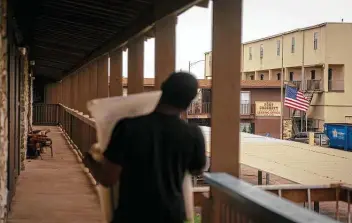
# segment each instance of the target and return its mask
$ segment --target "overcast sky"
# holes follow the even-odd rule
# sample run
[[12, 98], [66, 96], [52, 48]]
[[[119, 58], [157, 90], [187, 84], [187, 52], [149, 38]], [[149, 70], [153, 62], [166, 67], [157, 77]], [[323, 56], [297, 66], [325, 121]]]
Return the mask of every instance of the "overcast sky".
[[[297, 0], [293, 1], [281, 0], [243, 0], [243, 40], [244, 42], [298, 28], [325, 22], [341, 22], [342, 17], [346, 22], [352, 22], [352, 0]], [[211, 3], [208, 9], [194, 7], [184, 13], [178, 17], [177, 31], [177, 52], [176, 69], [188, 70], [188, 63], [204, 59], [204, 53], [211, 50]], [[144, 67], [145, 77], [154, 77], [154, 38], [145, 42], [145, 65]], [[196, 74], [199, 78], [203, 78], [204, 74], [204, 63], [200, 62], [192, 67], [191, 71]], [[127, 76], [127, 56], [124, 52], [124, 76]]]

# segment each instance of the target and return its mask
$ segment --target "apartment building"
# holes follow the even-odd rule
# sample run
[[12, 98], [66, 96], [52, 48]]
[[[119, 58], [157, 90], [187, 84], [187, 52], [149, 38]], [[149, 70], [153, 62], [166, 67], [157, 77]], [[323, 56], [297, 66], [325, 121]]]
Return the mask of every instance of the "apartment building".
[[[310, 109], [307, 113], [308, 119], [319, 121], [319, 128], [322, 128], [323, 123], [340, 122], [350, 122], [352, 115], [352, 85], [347, 83], [352, 83], [352, 60], [351, 56], [352, 48], [352, 23], [324, 23], [313, 26], [298, 29], [275, 35], [244, 43], [242, 47], [242, 59], [241, 74], [242, 80], [282, 80], [286, 83], [291, 83], [295, 85], [306, 93], [310, 93], [311, 103]], [[212, 75], [211, 70], [212, 57], [211, 52], [205, 53], [205, 78], [210, 80]], [[300, 114], [295, 111], [294, 115]]]

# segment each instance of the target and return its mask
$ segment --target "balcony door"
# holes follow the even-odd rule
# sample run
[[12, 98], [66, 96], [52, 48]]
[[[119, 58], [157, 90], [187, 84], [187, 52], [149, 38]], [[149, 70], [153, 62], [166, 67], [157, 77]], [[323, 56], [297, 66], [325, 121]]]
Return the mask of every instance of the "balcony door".
[[251, 112], [251, 102], [250, 91], [241, 91], [241, 95], [240, 98], [241, 102], [240, 109], [240, 114], [243, 115], [249, 115]]

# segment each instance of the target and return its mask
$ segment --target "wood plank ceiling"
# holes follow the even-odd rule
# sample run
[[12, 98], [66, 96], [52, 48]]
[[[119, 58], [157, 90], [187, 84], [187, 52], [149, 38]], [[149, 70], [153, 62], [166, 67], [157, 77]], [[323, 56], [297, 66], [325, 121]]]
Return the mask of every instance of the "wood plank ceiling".
[[14, 7], [14, 12], [19, 28], [23, 33], [24, 41], [30, 50], [30, 58], [35, 61], [35, 70], [36, 76], [43, 76], [55, 80], [60, 80], [66, 74], [101, 46], [116, 37], [119, 33], [123, 32], [132, 24], [143, 15], [147, 13], [153, 13], [153, 0], [38, 0], [34, 1], [22, 0], [15, 0]]

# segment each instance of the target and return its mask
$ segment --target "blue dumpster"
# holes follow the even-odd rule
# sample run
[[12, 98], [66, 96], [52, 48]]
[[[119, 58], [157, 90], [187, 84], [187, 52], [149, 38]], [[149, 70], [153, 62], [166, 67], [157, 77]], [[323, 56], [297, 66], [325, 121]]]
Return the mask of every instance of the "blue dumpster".
[[330, 141], [330, 147], [332, 148], [343, 149], [346, 151], [352, 151], [352, 124], [342, 123], [328, 123], [324, 124], [324, 132], [328, 137]]

